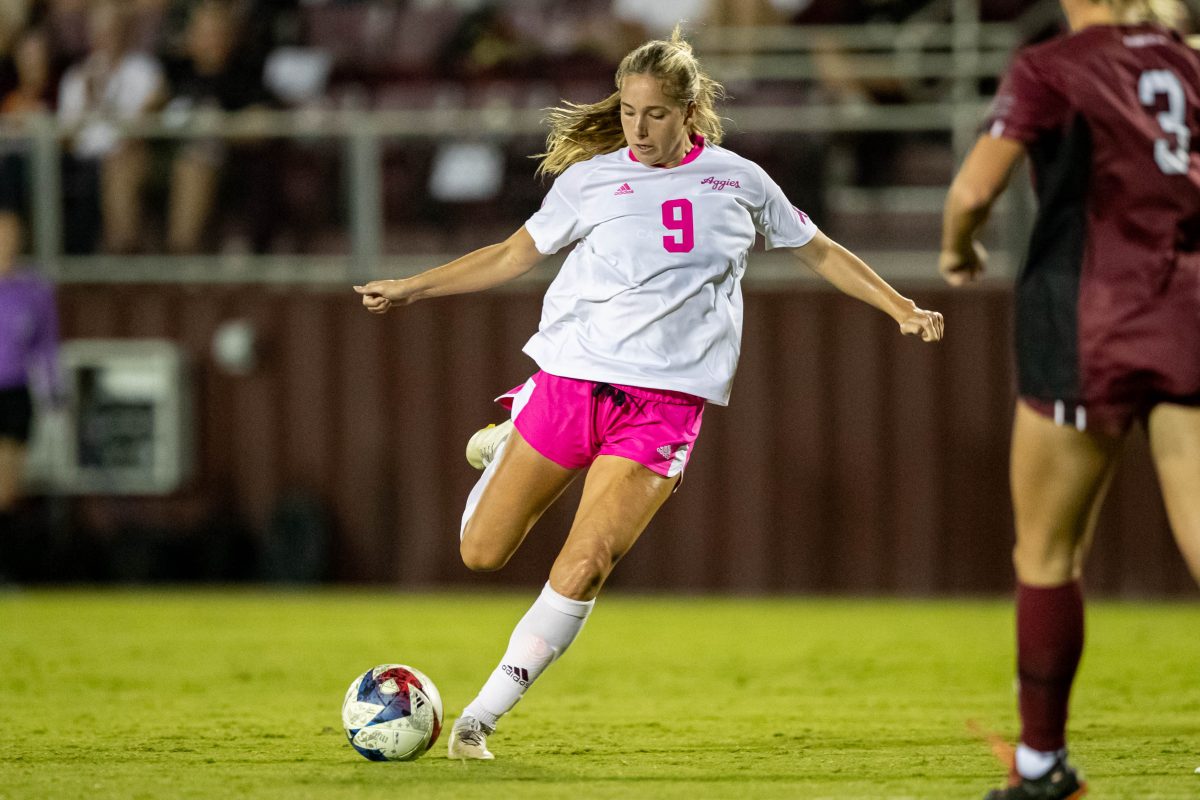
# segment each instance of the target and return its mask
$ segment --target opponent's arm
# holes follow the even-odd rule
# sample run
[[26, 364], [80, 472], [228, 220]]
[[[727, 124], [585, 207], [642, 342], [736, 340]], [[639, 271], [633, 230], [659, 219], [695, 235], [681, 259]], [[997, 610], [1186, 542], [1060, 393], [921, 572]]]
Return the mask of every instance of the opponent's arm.
[[950, 285], [957, 286], [976, 279], [986, 267], [987, 252], [974, 237], [986, 221], [994, 203], [1007, 185], [1013, 171], [1025, 153], [1022, 143], [1014, 140], [984, 134], [975, 144], [952, 183], [944, 207], [942, 244], [939, 259], [939, 271]]
[[514, 279], [526, 273], [543, 258], [527, 229], [523, 226], [506, 240], [474, 251], [446, 264], [404, 279], [374, 281], [353, 288], [362, 296], [363, 305], [373, 313], [386, 313], [392, 305], [403, 305], [427, 298], [485, 290]]
[[800, 263], [829, 282], [843, 293], [867, 303], [889, 315], [896, 321], [904, 334], [919, 334], [924, 341], [939, 341], [943, 334], [943, 319], [940, 313], [921, 309], [911, 300], [901, 295], [859, 258], [819, 231], [810, 242], [790, 251]]

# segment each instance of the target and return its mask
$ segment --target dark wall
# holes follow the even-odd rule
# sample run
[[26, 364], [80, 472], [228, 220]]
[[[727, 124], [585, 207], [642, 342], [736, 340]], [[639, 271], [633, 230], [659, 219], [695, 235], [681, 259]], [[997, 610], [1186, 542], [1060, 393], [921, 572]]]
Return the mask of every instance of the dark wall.
[[[747, 291], [744, 353], [730, 408], [710, 407], [686, 480], [614, 576], [612, 585], [645, 589], [923, 594], [1008, 591], [1010, 584], [1011, 515], [1007, 492], [1007, 443], [1013, 401], [1008, 290], [911, 289], [922, 304], [945, 312], [948, 338], [937, 347], [899, 336], [892, 322], [871, 309], [818, 286]], [[227, 288], [66, 286], [61, 295], [66, 337], [166, 337], [180, 342], [195, 360], [199, 472], [184, 490], [169, 498], [86, 498], [76, 505], [79, 526], [102, 537], [129, 524], [195, 529], [214, 519], [241, 520], [259, 540], [269, 534], [284, 496], [316, 497], [333, 519], [332, 575], [338, 579], [404, 585], [541, 583], [570, 522], [575, 494], [569, 494], [545, 517], [504, 573], [472, 576], [457, 560], [457, 531], [461, 505], [477, 474], [462, 459], [463, 445], [475, 429], [502, 416], [490, 399], [524, 379], [534, 368], [519, 348], [537, 325], [542, 290], [536, 288], [430, 301], [379, 318], [363, 312], [353, 293], [268, 286]], [[1129, 440], [1089, 565], [1088, 588], [1095, 593], [1142, 595], [1193, 593], [1192, 584], [1171, 540], [1141, 431]], [[213, 331], [231, 318], [255, 324], [263, 342], [260, 368], [244, 378], [225, 374], [210, 356]]]

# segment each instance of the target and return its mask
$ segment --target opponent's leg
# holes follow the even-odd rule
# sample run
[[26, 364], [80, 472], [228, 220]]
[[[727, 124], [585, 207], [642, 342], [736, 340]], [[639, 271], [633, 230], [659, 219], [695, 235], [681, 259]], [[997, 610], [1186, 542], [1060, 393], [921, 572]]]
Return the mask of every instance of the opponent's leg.
[[497, 720], [510, 710], [549, 664], [562, 655], [581, 630], [593, 606], [595, 597], [618, 560], [630, 549], [658, 509], [670, 495], [677, 478], [666, 478], [633, 461], [613, 456], [601, 456], [592, 464], [570, 534], [551, 570], [550, 579], [537, 600], [515, 628], [501, 662], [451, 731], [449, 757], [489, 759], [493, 757], [486, 747], [486, 736], [494, 731]]
[[1016, 543], [1013, 556], [1018, 580], [1016, 613], [1020, 712], [1023, 725], [1016, 766], [1020, 779], [1014, 787], [989, 793], [988, 798], [1003, 800], [1037, 796], [1049, 799], [1077, 797], [1084, 790], [1065, 761], [1065, 731], [1070, 691], [1083, 648], [1083, 604], [1079, 584], [1083, 558], [1094, 530], [1097, 514], [1112, 475], [1120, 440], [1056, 424], [1019, 402], [1014, 425], [1010, 474], [1016, 527]]
[[1163, 403], [1155, 407], [1150, 414], [1148, 427], [1152, 454], [1158, 474], [1168, 515], [1175, 538], [1194, 578], [1200, 583], [1200, 408]]
[[1081, 575], [1082, 559], [1091, 540], [1100, 507], [1112, 476], [1120, 446], [1120, 439], [1057, 424], [1021, 402], [1016, 409], [1011, 453], [1010, 474], [1016, 536], [1013, 558], [1018, 580], [1023, 584], [1034, 587], [1056, 587], [1078, 579]]

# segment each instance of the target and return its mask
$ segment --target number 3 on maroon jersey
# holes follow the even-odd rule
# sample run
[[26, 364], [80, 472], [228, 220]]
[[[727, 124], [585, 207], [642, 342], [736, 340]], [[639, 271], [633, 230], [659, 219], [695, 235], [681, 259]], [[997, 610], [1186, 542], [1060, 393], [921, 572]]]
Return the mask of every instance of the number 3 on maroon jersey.
[[1153, 108], [1157, 103], [1157, 95], [1166, 95], [1167, 109], [1156, 114], [1156, 119], [1163, 132], [1175, 140], [1174, 148], [1169, 138], [1155, 139], [1154, 158], [1162, 172], [1169, 175], [1179, 175], [1187, 173], [1190, 144], [1190, 134], [1185, 117], [1186, 103], [1184, 91], [1178, 76], [1170, 70], [1146, 70], [1140, 76], [1138, 84], [1139, 99], [1143, 105]]

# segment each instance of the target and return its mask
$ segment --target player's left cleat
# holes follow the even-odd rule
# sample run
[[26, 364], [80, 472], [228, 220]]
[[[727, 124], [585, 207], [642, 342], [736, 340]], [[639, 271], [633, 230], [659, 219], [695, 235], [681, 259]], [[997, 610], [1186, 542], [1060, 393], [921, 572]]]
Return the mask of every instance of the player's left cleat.
[[452, 759], [494, 760], [494, 755], [487, 749], [486, 738], [495, 730], [489, 728], [473, 717], [463, 716], [456, 721], [451, 731], [448, 746], [448, 757]]
[[478, 431], [469, 439], [466, 449], [466, 457], [471, 466], [480, 470], [485, 469], [495, 457], [500, 448], [510, 435], [513, 429], [513, 421], [509, 419], [497, 425], [490, 425]]
[[1022, 778], [1018, 775], [1013, 778], [1014, 782], [1008, 788], [992, 790], [985, 796], [984, 800], [1077, 800], [1087, 794], [1087, 783], [1081, 780], [1078, 773], [1060, 757], [1047, 774], [1035, 780]]

